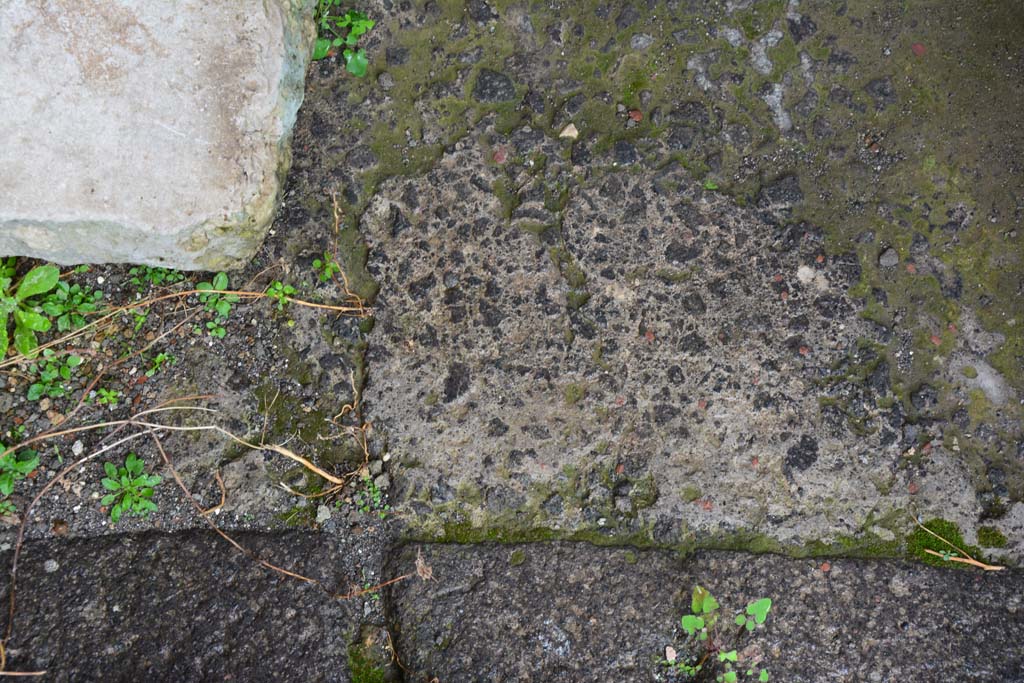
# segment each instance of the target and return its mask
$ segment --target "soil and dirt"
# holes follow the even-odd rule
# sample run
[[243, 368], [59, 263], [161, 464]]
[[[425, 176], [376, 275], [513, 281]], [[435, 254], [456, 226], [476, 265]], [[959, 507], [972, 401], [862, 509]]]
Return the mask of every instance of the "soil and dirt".
[[[696, 581], [735, 607], [769, 593], [779, 607], [751, 641], [778, 680], [1024, 680], [1019, 562], [1024, 555], [1024, 487], [1021, 196], [1022, 55], [1015, 39], [1024, 16], [1012, 3], [906, 5], [886, 2], [524, 3], [373, 2], [367, 79], [347, 77], [337, 58], [312, 65], [295, 133], [293, 166], [277, 221], [258, 257], [231, 277], [230, 288], [260, 292], [279, 279], [307, 303], [350, 306], [358, 295], [367, 310], [344, 313], [263, 298], [234, 303], [222, 339], [206, 333], [211, 314], [193, 293], [152, 303], [143, 322], [128, 310], [71, 345], [85, 358], [63, 398], [27, 401], [28, 368], [8, 366], [0, 399], [8, 443], [56, 430], [120, 419], [177, 399], [192, 408], [151, 418], [180, 429], [150, 436], [138, 424], [61, 436], [37, 444], [42, 465], [10, 498], [21, 512], [62, 467], [134, 432], [141, 435], [64, 476], [29, 514], [8, 668], [64, 670], [64, 679], [233, 676], [239, 680], [670, 680], [664, 648], [684, 649], [679, 620]], [[113, 525], [101, 502], [102, 461], [121, 463], [130, 450], [165, 478], [153, 495], [159, 512]], [[208, 273], [169, 286], [136, 288], [128, 268], [97, 266], [68, 280], [101, 289], [110, 305], [189, 290]], [[1011, 568], [987, 573], [920, 552], [918, 520], [930, 521], [978, 559]], [[261, 671], [249, 643], [206, 636], [195, 646], [174, 625], [199, 617], [213, 634], [247, 625], [275, 656]], [[266, 570], [207, 532], [209, 521], [260, 548], [266, 561], [326, 580], [311, 586]], [[347, 482], [340, 490], [299, 463], [266, 445], [280, 446]], [[410, 573], [403, 582], [341, 602], [324, 593], [359, 590]], [[79, 399], [99, 387], [123, 392], [116, 408]], [[313, 264], [327, 252], [345, 272], [322, 283]], [[217, 510], [201, 516], [173, 480], [176, 472], [200, 508]], [[177, 359], [145, 375], [159, 351]], [[294, 611], [266, 608], [271, 593]], [[89, 654], [86, 642], [121, 643]], [[204, 428], [217, 424], [249, 445]], [[191, 602], [167, 598], [177, 583]], [[433, 573], [413, 570], [418, 551]], [[144, 357], [120, 358], [152, 342]]]

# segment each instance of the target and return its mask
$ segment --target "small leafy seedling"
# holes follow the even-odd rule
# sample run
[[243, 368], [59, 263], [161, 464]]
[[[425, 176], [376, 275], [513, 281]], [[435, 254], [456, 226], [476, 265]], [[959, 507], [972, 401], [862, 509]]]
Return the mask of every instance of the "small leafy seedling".
[[330, 253], [325, 251], [322, 259], [318, 258], [313, 261], [313, 268], [321, 282], [327, 282], [332, 279], [335, 274], [341, 273], [341, 267]]
[[152, 377], [162, 370], [164, 365], [174, 365], [177, 359], [173, 356], [164, 352], [161, 352], [150, 361], [150, 365], [145, 373], [146, 377]]
[[0, 270], [0, 361], [6, 356], [9, 347], [8, 324], [9, 318], [14, 317], [13, 343], [17, 351], [27, 357], [33, 356], [38, 343], [36, 332], [47, 332], [52, 325], [51, 320], [41, 313], [29, 299], [50, 292], [59, 283], [60, 272], [57, 267], [48, 264], [32, 268], [21, 280], [16, 288], [12, 285], [14, 273], [14, 258], [6, 260]]
[[126, 514], [144, 517], [158, 509], [151, 499], [154, 493], [154, 489], [162, 480], [160, 476], [143, 474], [144, 462], [133, 453], [129, 453], [122, 468], [108, 462], [104, 463], [104, 470], [107, 475], [101, 482], [104, 488], [110, 492], [101, 499], [101, 504], [105, 506], [113, 505], [110, 511], [111, 522], [118, 523], [122, 516]]
[[[13, 492], [16, 481], [24, 479], [39, 466], [39, 458], [37, 452], [31, 449], [25, 449], [19, 452], [11, 451], [0, 458], [0, 497], [0, 514], [6, 515], [13, 514], [16, 510], [15, 505], [7, 499]], [[6, 451], [7, 447], [0, 442], [0, 452]]]
[[341, 47], [347, 71], [358, 77], [365, 76], [368, 64], [368, 60], [365, 50], [357, 47], [360, 37], [369, 31], [376, 23], [365, 14], [355, 10], [349, 10], [342, 14], [334, 14], [341, 11], [342, 0], [318, 0], [315, 17], [318, 33], [314, 49], [313, 60], [320, 60], [329, 56], [334, 49]]
[[391, 508], [384, 501], [384, 494], [374, 482], [372, 478], [368, 474], [361, 477], [365, 490], [355, 494], [355, 504], [361, 513], [368, 514], [375, 511], [380, 519], [385, 519]]
[[107, 405], [113, 408], [117, 407], [121, 394], [121, 392], [117, 390], [112, 390], [104, 388], [100, 388], [96, 390], [96, 403], [99, 405]]
[[67, 392], [67, 388], [64, 382], [70, 380], [73, 370], [82, 364], [83, 358], [76, 355], [58, 356], [52, 349], [43, 349], [42, 358], [29, 366], [29, 372], [37, 377], [29, 387], [27, 394], [28, 400], [35, 401], [45, 396], [52, 398], [62, 398]]
[[76, 283], [72, 285], [62, 281], [58, 281], [54, 289], [46, 296], [41, 305], [42, 311], [53, 319], [57, 326], [58, 331], [65, 332], [83, 327], [87, 324], [86, 315], [96, 312], [103, 297], [103, 292]]
[[225, 324], [232, 309], [232, 304], [237, 303], [239, 299], [238, 295], [221, 293], [228, 289], [229, 283], [228, 277], [225, 273], [221, 272], [216, 274], [211, 282], [201, 282], [196, 285], [196, 289], [200, 291], [199, 300], [205, 304], [206, 309], [214, 314], [214, 319], [206, 322], [206, 328], [210, 336], [222, 338], [226, 335]]
[[772, 602], [770, 598], [762, 598], [748, 604], [743, 612], [737, 613], [733, 620], [739, 630], [730, 633], [731, 629], [719, 627], [719, 603], [707, 589], [698, 585], [693, 588], [691, 600], [691, 613], [683, 616], [680, 623], [682, 630], [686, 633], [690, 652], [680, 657], [673, 648], [667, 648], [665, 663], [692, 678], [700, 676], [707, 680], [714, 673], [716, 683], [737, 683], [741, 671], [745, 677], [764, 683], [770, 679], [768, 669], [754, 667], [752, 662], [745, 668], [739, 667], [740, 657], [737, 647], [740, 637], [754, 631], [765, 623]]
[[140, 266], [136, 266], [129, 269], [130, 282], [137, 290], [141, 291], [146, 289], [151, 286], [156, 287], [177, 283], [183, 281], [185, 276], [182, 272], [175, 270], [158, 267]]
[[296, 289], [290, 285], [285, 285], [279, 281], [273, 281], [266, 291], [267, 296], [277, 301], [277, 309], [282, 311], [286, 303], [288, 303], [288, 298], [296, 294]]

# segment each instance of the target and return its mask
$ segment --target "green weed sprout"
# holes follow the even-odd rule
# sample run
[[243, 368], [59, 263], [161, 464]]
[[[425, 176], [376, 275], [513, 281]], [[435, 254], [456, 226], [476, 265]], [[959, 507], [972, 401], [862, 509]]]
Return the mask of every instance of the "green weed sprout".
[[752, 661], [746, 668], [741, 667], [737, 644], [741, 636], [752, 633], [764, 624], [772, 603], [771, 598], [763, 598], [749, 603], [743, 611], [735, 615], [732, 623], [739, 628], [730, 635], [728, 627], [720, 628], [720, 604], [706, 588], [696, 585], [692, 590], [691, 613], [681, 617], [681, 627], [686, 634], [690, 653], [679, 657], [673, 648], [667, 648], [665, 664], [694, 679], [703, 672], [714, 673], [716, 683], [736, 683], [741, 675], [761, 683], [769, 681], [768, 669], [753, 666], [757, 663]]
[[104, 488], [110, 492], [101, 499], [101, 504], [105, 506], [113, 505], [110, 511], [111, 519], [116, 525], [124, 514], [140, 516], [145, 516], [157, 510], [156, 504], [152, 502], [153, 488], [161, 482], [161, 477], [157, 475], [147, 475], [143, 473], [144, 462], [133, 453], [129, 453], [122, 468], [108, 462], [104, 463], [104, 469], [107, 476], [101, 482]]
[[10, 257], [0, 267], [0, 361], [6, 356], [9, 347], [8, 324], [9, 318], [14, 317], [13, 343], [18, 352], [27, 357], [31, 357], [38, 344], [36, 333], [48, 331], [52, 324], [50, 319], [41, 313], [29, 300], [34, 297], [45, 294], [58, 285], [60, 274], [58, 267], [48, 264], [35, 267], [28, 272], [14, 289], [13, 282], [15, 261]]
[[361, 36], [370, 30], [376, 23], [365, 14], [355, 10], [349, 10], [343, 14], [333, 14], [339, 12], [343, 0], [319, 0], [314, 16], [318, 33], [314, 49], [313, 60], [320, 60], [328, 57], [333, 49], [343, 47], [342, 55], [345, 61], [347, 71], [358, 77], [365, 76], [368, 64], [368, 59], [364, 49], [356, 47]]

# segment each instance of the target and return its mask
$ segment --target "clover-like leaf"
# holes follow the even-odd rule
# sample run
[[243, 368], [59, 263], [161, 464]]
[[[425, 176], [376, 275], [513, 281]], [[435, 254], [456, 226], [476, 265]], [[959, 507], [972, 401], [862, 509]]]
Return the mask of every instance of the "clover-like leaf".
[[758, 679], [761, 683], [767, 683], [769, 680], [769, 672], [765, 669], [761, 669]]
[[345, 50], [344, 54], [346, 62], [346, 70], [356, 76], [361, 77], [365, 76], [368, 65], [368, 59], [364, 49], [360, 49], [356, 51]]
[[761, 624], [765, 622], [767, 615], [772, 603], [771, 598], [763, 598], [747, 605], [746, 610], [747, 614], [753, 616], [757, 624]]
[[732, 651], [723, 652], [719, 653], [719, 661], [722, 662], [728, 661], [733, 662], [737, 662], [738, 658], [738, 654], [736, 650], [730, 650]]
[[702, 617], [694, 615], [684, 615], [681, 620], [681, 625], [683, 629], [688, 635], [692, 636], [702, 629], [704, 628], [705, 623]]

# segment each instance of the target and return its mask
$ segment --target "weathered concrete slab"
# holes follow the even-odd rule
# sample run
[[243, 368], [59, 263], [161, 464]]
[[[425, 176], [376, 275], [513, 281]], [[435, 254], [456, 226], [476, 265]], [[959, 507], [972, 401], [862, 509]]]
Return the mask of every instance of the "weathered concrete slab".
[[0, 124], [5, 140], [0, 149], [0, 253], [34, 256], [66, 264], [86, 262], [135, 262], [189, 269], [221, 269], [244, 265], [259, 245], [273, 218], [283, 178], [289, 166], [291, 130], [303, 95], [304, 76], [314, 33], [309, 0], [276, 0], [267, 3], [118, 1], [57, 4], [32, 0], [13, 0], [0, 4]]
[[[267, 571], [211, 533], [149, 534], [27, 543], [20, 566], [13, 639], [7, 644], [7, 671], [47, 670], [51, 681], [225, 680], [250, 681], [349, 681], [349, 646], [361, 642], [383, 618], [371, 596], [346, 601], [331, 599], [322, 589]], [[377, 574], [380, 556], [365, 552], [356, 538], [345, 540], [327, 534], [295, 533], [268, 535], [239, 533], [236, 538], [264, 559], [322, 581], [332, 590], [347, 591]], [[7, 594], [4, 590], [3, 624], [7, 623]], [[3, 567], [9, 567], [10, 552], [2, 556]]]
[[[692, 681], [658, 663], [669, 645], [685, 655], [687, 642], [679, 626], [680, 617], [689, 612], [690, 592], [696, 582], [716, 595], [728, 619], [750, 601], [768, 596], [774, 601], [765, 627], [743, 643], [746, 656], [758, 655], [774, 680], [798, 683], [870, 681], [1024, 681], [1024, 653], [1019, 646], [1024, 634], [1024, 574], [942, 570], [904, 563], [848, 560], [832, 561], [825, 572], [820, 561], [792, 560], [770, 555], [701, 553], [683, 560], [670, 553], [596, 548], [583, 544], [540, 544], [523, 546], [430, 546], [424, 553], [438, 581], [401, 583], [391, 591], [392, 633], [411, 680], [472, 681]], [[411, 548], [392, 571], [410, 571], [416, 554]]]
[[368, 357], [374, 369], [365, 398], [378, 428], [387, 431], [403, 497], [425, 520], [427, 533], [464, 541], [496, 532], [510, 538], [566, 535], [676, 545], [781, 544], [798, 549], [836, 541], [896, 552], [912, 514], [949, 519], [970, 530], [981, 513], [968, 470], [952, 451], [936, 443], [916, 468], [906, 468], [910, 417], [893, 395], [887, 361], [878, 351], [891, 332], [859, 315], [848, 289], [859, 280], [861, 266], [853, 255], [826, 255], [820, 230], [806, 223], [781, 226], [717, 193], [707, 191], [679, 167], [596, 173], [586, 182], [566, 189], [562, 208], [544, 207], [555, 179], [565, 172], [557, 140], [512, 136], [509, 154], [548, 156], [545, 171], [515, 178], [519, 202], [508, 223], [495, 219], [501, 200], [487, 190], [502, 177], [479, 146], [468, 145], [442, 159], [427, 180], [386, 184], [363, 221], [372, 249], [370, 267], [383, 286]]

